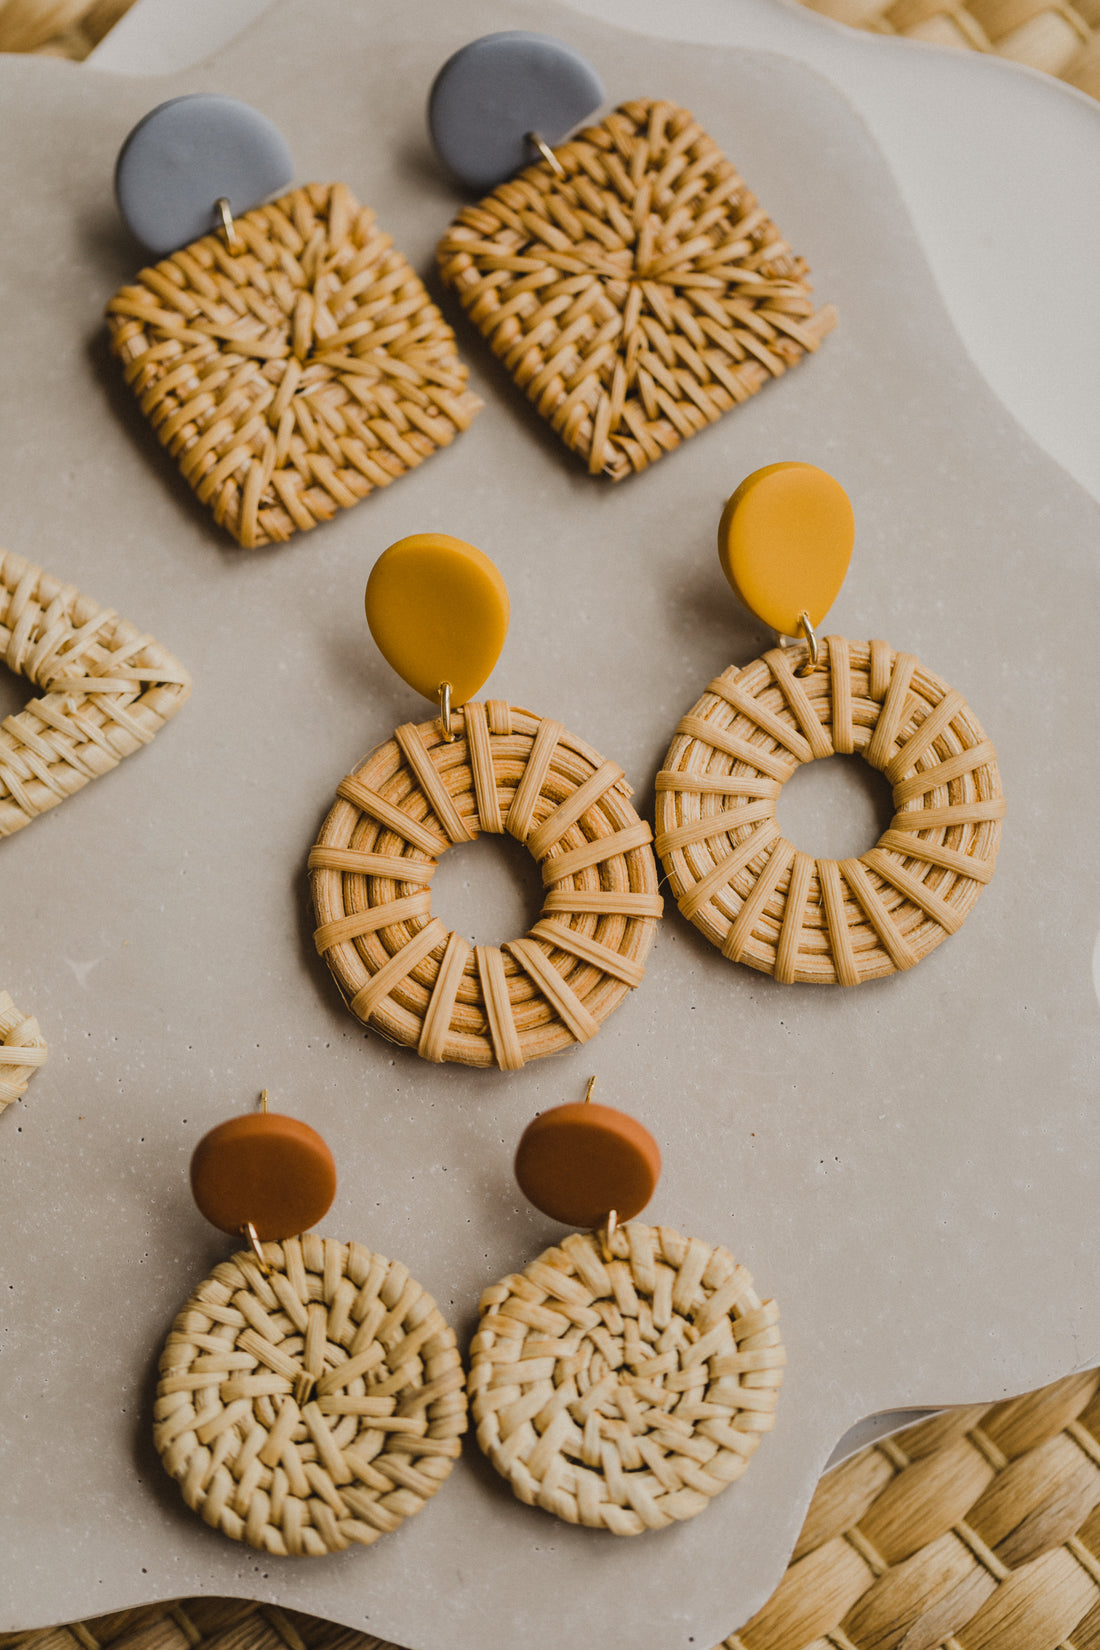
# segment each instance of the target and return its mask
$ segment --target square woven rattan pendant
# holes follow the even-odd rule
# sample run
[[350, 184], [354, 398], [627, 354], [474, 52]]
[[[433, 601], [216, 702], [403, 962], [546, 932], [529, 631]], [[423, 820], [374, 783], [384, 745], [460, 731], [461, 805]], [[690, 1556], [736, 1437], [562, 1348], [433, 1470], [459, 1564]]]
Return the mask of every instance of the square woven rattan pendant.
[[729, 160], [688, 112], [666, 101], [631, 101], [553, 150], [543, 145], [543, 159], [460, 212], [436, 251], [442, 275], [518, 385], [590, 472], [619, 480], [641, 470], [814, 352], [837, 319], [831, 306], [815, 309], [805, 263], [791, 249]]
[[190, 676], [170, 653], [113, 612], [12, 553], [0, 552], [0, 661], [39, 689], [39, 696], [0, 724], [0, 837], [14, 833], [150, 741], [190, 695]]
[[243, 548], [260, 547], [317, 525], [414, 468], [465, 429], [479, 408], [455, 349], [454, 336], [411, 266], [345, 185], [310, 184], [232, 219], [232, 243], [222, 231], [206, 234], [144, 271], [109, 302], [107, 313], [111, 344], [147, 417], [197, 495]]

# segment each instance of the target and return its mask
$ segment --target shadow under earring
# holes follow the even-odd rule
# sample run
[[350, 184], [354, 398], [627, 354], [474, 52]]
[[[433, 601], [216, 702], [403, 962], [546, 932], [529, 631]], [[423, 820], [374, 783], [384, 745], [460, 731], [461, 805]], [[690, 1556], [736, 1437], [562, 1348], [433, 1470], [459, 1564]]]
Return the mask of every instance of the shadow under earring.
[[119, 291], [106, 307], [110, 342], [147, 417], [194, 492], [242, 547], [259, 547], [313, 527], [413, 469], [466, 428], [479, 408], [448, 327], [415, 272], [345, 184], [308, 184], [285, 193], [294, 163], [278, 128], [248, 105], [215, 94], [196, 94], [160, 104], [132, 130], [118, 158], [115, 192], [127, 227], [161, 260]]
[[322, 1137], [300, 1120], [267, 1112], [265, 1090], [262, 1111], [229, 1119], [203, 1137], [192, 1156], [191, 1185], [198, 1208], [218, 1229], [245, 1237], [248, 1247], [216, 1267], [178, 1313], [161, 1355], [154, 1418], [154, 1445], [190, 1507], [221, 1533], [277, 1556], [319, 1556], [375, 1541], [420, 1510], [451, 1473], [467, 1423], [463, 1373], [454, 1335], [433, 1300], [400, 1265], [356, 1243], [341, 1243], [307, 1231], [328, 1210], [337, 1188], [334, 1161]]

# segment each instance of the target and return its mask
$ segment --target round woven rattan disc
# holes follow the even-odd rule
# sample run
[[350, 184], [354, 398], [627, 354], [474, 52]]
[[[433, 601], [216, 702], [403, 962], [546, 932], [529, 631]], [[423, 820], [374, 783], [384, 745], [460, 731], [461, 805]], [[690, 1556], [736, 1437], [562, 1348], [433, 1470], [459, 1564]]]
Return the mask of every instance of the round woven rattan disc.
[[[650, 826], [634, 810], [622, 771], [555, 723], [501, 701], [470, 702], [453, 716], [454, 741], [445, 743], [439, 721], [404, 725], [343, 782], [308, 860], [318, 926], [314, 938], [353, 1014], [430, 1060], [515, 1069], [535, 1058], [588, 1040], [630, 989], [640, 983], [661, 908]], [[525, 844], [539, 866], [547, 892], [539, 919], [526, 936], [497, 947], [472, 946], [432, 915], [428, 883], [448, 845], [505, 830]]]
[[178, 1314], [161, 1355], [153, 1441], [189, 1505], [221, 1533], [273, 1554], [318, 1556], [373, 1541], [420, 1510], [453, 1468], [467, 1423], [463, 1373], [455, 1339], [434, 1301], [400, 1265], [363, 1247], [309, 1235], [263, 1246], [268, 1276], [248, 1251], [217, 1266]]
[[[853, 984], [911, 967], [960, 926], [993, 873], [1005, 807], [994, 748], [961, 695], [923, 667], [912, 655], [894, 652], [883, 642], [858, 643], [831, 636], [822, 643], [822, 665], [805, 679], [794, 674], [805, 648], [775, 649], [741, 669], [730, 667], [680, 721], [657, 781], [657, 849], [681, 910], [723, 953], [784, 981]], [[784, 839], [775, 818], [780, 788], [800, 764], [822, 757], [855, 752], [883, 773], [893, 787], [894, 817], [876, 845], [857, 859], [813, 859]]]
[[469, 1390], [479, 1445], [521, 1500], [566, 1520], [628, 1536], [696, 1516], [714, 1495], [741, 1476], [763, 1433], [771, 1429], [786, 1355], [780, 1339], [777, 1305], [758, 1299], [750, 1273], [726, 1250], [663, 1228], [632, 1223], [613, 1232], [609, 1265], [594, 1234], [574, 1234], [481, 1295], [479, 1328], [471, 1347]]

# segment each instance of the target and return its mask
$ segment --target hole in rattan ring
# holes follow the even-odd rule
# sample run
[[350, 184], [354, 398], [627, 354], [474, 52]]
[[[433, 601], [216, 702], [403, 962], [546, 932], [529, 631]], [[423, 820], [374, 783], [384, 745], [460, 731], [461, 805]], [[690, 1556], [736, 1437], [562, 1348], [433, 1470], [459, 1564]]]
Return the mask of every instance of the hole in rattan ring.
[[[508, 1069], [587, 1040], [641, 978], [661, 907], [650, 826], [634, 810], [623, 772], [556, 723], [501, 701], [468, 704], [454, 713], [455, 741], [446, 745], [437, 721], [404, 725], [343, 782], [308, 860], [317, 926], [315, 941], [352, 1013], [382, 1034], [429, 1059]], [[505, 831], [524, 843], [540, 871], [544, 895], [540, 917], [523, 937], [496, 946], [470, 946], [463, 934], [448, 930], [432, 910], [431, 881], [440, 857], [450, 845]]]
[[[912, 654], [896, 653], [883, 642], [858, 643], [831, 636], [825, 640], [821, 668], [803, 680], [796, 675], [798, 649], [775, 649], [741, 669], [732, 667], [713, 683], [679, 725], [657, 781], [657, 849], [681, 910], [728, 957], [789, 982], [854, 984], [910, 968], [959, 927], [992, 876], [1005, 806], [994, 748], [960, 693], [922, 667]], [[783, 836], [776, 819], [778, 793], [801, 764], [837, 754], [860, 754], [892, 785], [893, 816], [873, 849], [841, 861], [806, 856]]]

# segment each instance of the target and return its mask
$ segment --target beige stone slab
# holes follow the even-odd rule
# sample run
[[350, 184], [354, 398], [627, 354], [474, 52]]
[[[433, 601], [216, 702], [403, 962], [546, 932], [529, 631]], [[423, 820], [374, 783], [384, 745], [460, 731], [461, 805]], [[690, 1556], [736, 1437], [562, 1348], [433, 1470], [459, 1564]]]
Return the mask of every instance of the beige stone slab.
[[[205, 67], [147, 85], [51, 62], [0, 61], [4, 118], [0, 539], [136, 619], [189, 665], [196, 686], [186, 714], [135, 758], [1, 847], [4, 984], [34, 1011], [52, 1052], [32, 1096], [0, 1119], [1, 1627], [29, 1627], [188, 1592], [244, 1595], [295, 1605], [423, 1650], [711, 1645], [751, 1613], [778, 1579], [820, 1467], [847, 1426], [880, 1408], [990, 1399], [1045, 1382], [1100, 1355], [1096, 1244], [1095, 753], [1096, 506], [1015, 427], [975, 374], [945, 318], [884, 165], [842, 100], [809, 72], [772, 56], [655, 44], [557, 10], [508, 4], [289, 0]], [[717, 672], [769, 644], [732, 606], [712, 549], [722, 499], [749, 469], [784, 456], [820, 463], [844, 480], [860, 522], [856, 558], [828, 628], [905, 647], [964, 693], [998, 746], [1009, 812], [997, 875], [962, 930], [912, 973], [847, 992], [786, 987], [726, 963], [674, 911], [664, 921], [645, 982], [587, 1048], [511, 1075], [433, 1068], [363, 1032], [346, 1014], [311, 946], [304, 858], [339, 778], [398, 723], [423, 713], [373, 651], [360, 616], [361, 588], [378, 551], [403, 533], [439, 527], [486, 548], [509, 580], [514, 628], [487, 691], [557, 718], [627, 769], [644, 810], [674, 722]], [[298, 160], [298, 179], [347, 180], [423, 274], [456, 201], [426, 151], [422, 103], [445, 54], [487, 28], [533, 25], [565, 35], [598, 63], [613, 98], [661, 94], [688, 104], [738, 163], [842, 317], [819, 356], [634, 481], [607, 489], [578, 472], [449, 305], [486, 408], [470, 431], [403, 482], [285, 547], [246, 557], [216, 533], [138, 418], [103, 344], [102, 303], [137, 266], [109, 194], [112, 159], [129, 126], [159, 98], [201, 87], [245, 97], [280, 122]], [[666, 1168], [651, 1217], [728, 1244], [780, 1303], [791, 1362], [777, 1421], [745, 1478], [690, 1525], [632, 1541], [603, 1540], [518, 1505], [473, 1449], [423, 1515], [370, 1551], [304, 1565], [265, 1560], [206, 1531], [161, 1474], [148, 1437], [154, 1361], [175, 1311], [223, 1247], [189, 1204], [186, 1164], [198, 1134], [267, 1087], [327, 1136], [342, 1174], [327, 1229], [403, 1259], [467, 1336], [481, 1286], [534, 1256], [558, 1231], [523, 1205], [509, 1174], [514, 1141], [535, 1109], [580, 1095], [594, 1070], [604, 1099], [632, 1109], [660, 1138]], [[526, 926], [538, 898], [523, 855], [455, 848], [433, 884], [434, 909], [490, 944]], [[874, 835], [877, 802], [837, 783], [807, 804], [792, 793], [784, 828], [813, 852], [848, 853], [847, 824]]]

